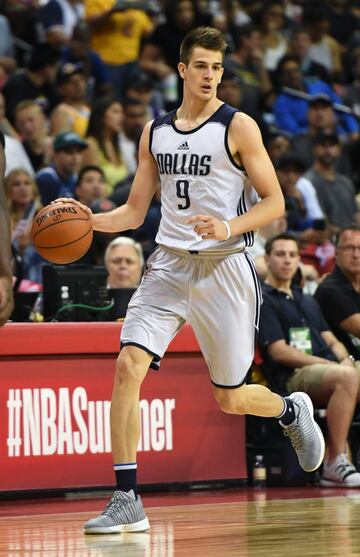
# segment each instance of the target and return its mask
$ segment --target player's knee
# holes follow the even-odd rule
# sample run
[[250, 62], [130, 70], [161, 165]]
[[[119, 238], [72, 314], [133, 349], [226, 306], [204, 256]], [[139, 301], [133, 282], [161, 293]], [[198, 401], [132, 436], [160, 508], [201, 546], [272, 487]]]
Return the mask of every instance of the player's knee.
[[130, 384], [135, 385], [141, 385], [142, 382], [146, 373], [146, 369], [144, 372], [144, 365], [135, 358], [128, 352], [124, 350], [122, 350], [118, 357], [116, 364], [116, 376], [115, 380], [118, 385]]
[[225, 413], [232, 414], [246, 414], [246, 408], [245, 401], [241, 395], [239, 389], [234, 389], [229, 390], [225, 389], [216, 389], [215, 397], [221, 410]]

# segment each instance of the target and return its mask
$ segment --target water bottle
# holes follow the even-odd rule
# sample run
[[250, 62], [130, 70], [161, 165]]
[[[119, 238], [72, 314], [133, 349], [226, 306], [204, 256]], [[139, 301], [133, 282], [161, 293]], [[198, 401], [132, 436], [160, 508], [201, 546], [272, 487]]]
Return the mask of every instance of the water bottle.
[[256, 489], [261, 489], [266, 487], [267, 471], [263, 459], [263, 455], [256, 455], [253, 468], [253, 487]]

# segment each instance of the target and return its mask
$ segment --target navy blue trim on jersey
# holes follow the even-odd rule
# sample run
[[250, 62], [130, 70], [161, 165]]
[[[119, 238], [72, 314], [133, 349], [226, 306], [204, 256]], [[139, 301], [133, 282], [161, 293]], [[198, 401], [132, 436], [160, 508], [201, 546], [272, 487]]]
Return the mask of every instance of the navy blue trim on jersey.
[[[185, 135], [191, 134], [196, 132], [200, 129], [207, 124], [211, 122], [226, 124], [224, 121], [224, 107], [229, 107], [224, 102], [210, 117], [197, 127], [190, 130], [183, 131], [178, 129], [175, 124], [175, 120], [174, 116], [171, 120], [171, 124], [173, 128], [176, 132], [180, 134]], [[173, 111], [176, 113], [172, 113], [175, 117], [177, 111]]]
[[257, 331], [259, 328], [260, 311], [260, 307], [262, 303], [262, 291], [259, 279], [252, 259], [250, 255], [245, 251], [245, 258], [249, 266], [253, 279], [255, 287], [256, 302], [255, 321], [255, 327]]
[[147, 353], [153, 356], [153, 359], [149, 367], [155, 370], [159, 370], [161, 357], [159, 356], [155, 353], [150, 350], [146, 347], [138, 343], [131, 341], [127, 342], [121, 343], [121, 348], [122, 348], [126, 346], [134, 346], [139, 348], [143, 350]]
[[149, 151], [150, 153], [153, 157], [156, 160], [152, 151], [152, 147], [153, 137], [154, 129], [156, 120], [154, 120], [150, 128], [149, 139]]
[[170, 112], [163, 115], [161, 115], [155, 118], [151, 127], [155, 130], [155, 129], [164, 125], [168, 125], [171, 126], [177, 111], [177, 109], [175, 109]]
[[215, 387], [225, 389], [235, 389], [240, 387], [245, 384], [246, 380], [247, 373], [246, 373], [244, 378], [239, 384], [235, 385], [224, 385], [218, 384], [211, 380], [211, 382]]
[[[238, 216], [245, 214], [248, 210], [246, 205], [245, 196], [245, 192], [243, 191], [238, 204], [237, 211]], [[245, 247], [249, 247], [253, 245], [254, 243], [254, 233], [253, 231], [249, 231], [242, 234], [245, 242]]]
[[224, 114], [225, 118], [224, 118], [223, 122], [226, 126], [224, 141], [225, 148], [228, 155], [230, 161], [237, 170], [245, 171], [244, 165], [239, 165], [236, 161], [232, 155], [229, 147], [228, 138], [230, 125], [233, 117], [235, 113], [240, 112], [231, 106], [226, 104], [226, 111]]

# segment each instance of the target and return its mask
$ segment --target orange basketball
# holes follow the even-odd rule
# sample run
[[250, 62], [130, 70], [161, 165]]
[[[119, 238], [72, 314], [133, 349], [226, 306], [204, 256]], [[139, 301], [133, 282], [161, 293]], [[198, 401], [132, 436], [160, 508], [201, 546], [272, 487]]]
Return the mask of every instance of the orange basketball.
[[39, 254], [50, 262], [58, 264], [64, 264], [74, 262], [84, 255], [90, 247], [93, 236], [93, 231], [90, 219], [86, 212], [78, 206], [68, 202], [49, 205], [41, 209], [34, 218], [31, 231], [32, 240]]

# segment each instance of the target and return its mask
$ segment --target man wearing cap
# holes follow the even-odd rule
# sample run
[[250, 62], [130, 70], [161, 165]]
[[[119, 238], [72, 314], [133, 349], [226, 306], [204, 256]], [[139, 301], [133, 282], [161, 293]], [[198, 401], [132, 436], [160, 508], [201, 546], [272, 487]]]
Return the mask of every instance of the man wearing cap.
[[[304, 77], [301, 72], [300, 63], [297, 57], [287, 53], [280, 61], [277, 68], [279, 78], [279, 82], [282, 89], [276, 98], [273, 107], [276, 126], [282, 130], [295, 135], [306, 131], [308, 126], [308, 120], [307, 116], [309, 100], [313, 95], [323, 94], [327, 95], [333, 103], [343, 104], [341, 98], [337, 95], [332, 87], [326, 83], [319, 80], [312, 80]], [[359, 125], [355, 118], [348, 114], [340, 114], [339, 119], [349, 133], [359, 133]]]
[[58, 70], [56, 82], [58, 91], [63, 100], [55, 109], [51, 114], [50, 127], [50, 135], [56, 135], [65, 131], [73, 131], [83, 138], [86, 134], [90, 114], [89, 106], [86, 103], [86, 91], [87, 87], [84, 72], [83, 63], [74, 64], [69, 62], [60, 66]]
[[340, 154], [336, 162], [336, 170], [341, 173], [351, 176], [351, 168], [348, 153], [346, 147], [346, 143], [356, 138], [356, 135], [349, 133], [341, 121], [337, 118], [332, 101], [328, 95], [324, 94], [316, 94], [309, 101], [309, 106], [307, 115], [309, 124], [306, 132], [297, 135], [293, 138], [292, 143], [294, 150], [301, 156], [307, 169], [314, 163], [312, 148], [312, 140], [317, 134], [322, 132], [329, 133], [334, 133], [339, 137], [342, 146]]
[[81, 166], [83, 150], [87, 148], [87, 143], [80, 136], [73, 132], [64, 132], [56, 135], [53, 146], [54, 153], [53, 158], [53, 164], [39, 171], [36, 176], [36, 182], [38, 186], [43, 205], [47, 205], [52, 201], [60, 196], [67, 197], [73, 197], [74, 195], [77, 178], [77, 174]]
[[355, 192], [353, 183], [348, 177], [336, 171], [335, 166], [337, 160], [340, 154], [340, 148], [338, 136], [333, 133], [326, 133], [322, 132], [313, 137], [313, 149], [314, 163], [312, 167], [305, 173], [305, 177], [309, 179], [315, 188], [322, 209], [328, 221], [333, 232], [336, 232], [339, 228], [347, 226], [356, 221], [358, 217], [357, 209], [355, 199]]

